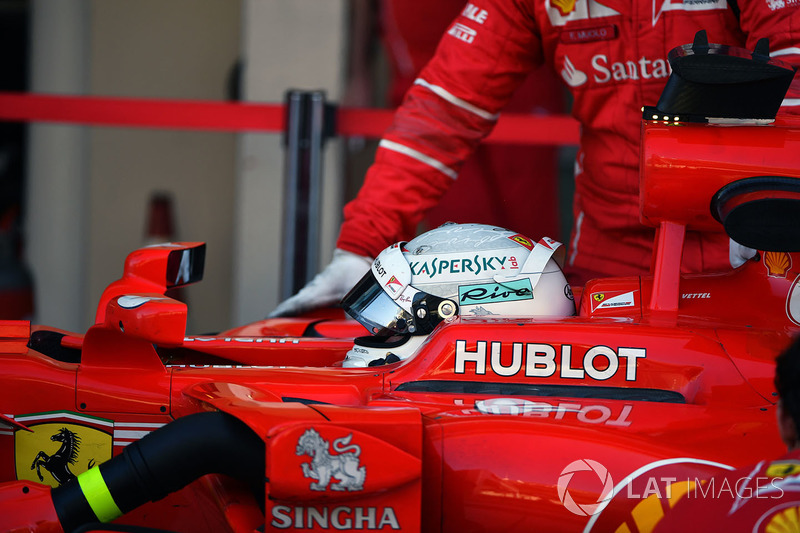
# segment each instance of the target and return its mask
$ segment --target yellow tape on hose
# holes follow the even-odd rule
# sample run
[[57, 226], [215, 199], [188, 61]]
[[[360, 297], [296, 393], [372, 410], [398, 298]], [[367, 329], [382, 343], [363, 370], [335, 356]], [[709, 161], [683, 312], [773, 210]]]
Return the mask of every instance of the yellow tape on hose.
[[78, 482], [87, 501], [98, 519], [102, 522], [109, 522], [122, 515], [122, 513], [114, 501], [98, 467], [94, 467], [78, 476]]

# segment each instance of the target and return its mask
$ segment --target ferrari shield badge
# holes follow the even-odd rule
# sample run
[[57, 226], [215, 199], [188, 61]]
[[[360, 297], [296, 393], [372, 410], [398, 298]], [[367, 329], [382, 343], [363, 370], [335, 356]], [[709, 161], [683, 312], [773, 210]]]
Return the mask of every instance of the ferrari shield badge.
[[309, 428], [299, 438], [296, 448], [296, 456], [308, 455], [312, 460], [301, 464], [304, 477], [310, 479], [317, 480], [310, 484], [309, 489], [316, 491], [325, 491], [329, 488], [335, 491], [362, 491], [366, 475], [366, 466], [359, 466], [361, 449], [357, 444], [350, 444], [353, 434], [333, 440], [333, 447], [335, 453], [331, 453], [328, 441], [324, 440], [316, 430]]
[[15, 419], [32, 431], [17, 429], [14, 434], [15, 463], [17, 479], [42, 483], [55, 487], [65, 484], [83, 472], [111, 458], [113, 439], [113, 421], [67, 412], [54, 412], [19, 416]]

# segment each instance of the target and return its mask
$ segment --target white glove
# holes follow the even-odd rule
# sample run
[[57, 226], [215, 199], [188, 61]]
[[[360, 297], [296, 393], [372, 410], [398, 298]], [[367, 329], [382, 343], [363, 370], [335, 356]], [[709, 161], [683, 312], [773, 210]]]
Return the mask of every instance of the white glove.
[[334, 251], [332, 261], [304, 287], [296, 294], [280, 303], [267, 317], [272, 318], [284, 316], [294, 316], [313, 309], [329, 306], [339, 302], [370, 268], [373, 260], [367, 257], [358, 255], [338, 248]]
[[737, 268], [742, 265], [748, 260], [754, 257], [757, 252], [756, 250], [740, 244], [731, 239], [729, 240], [729, 260], [732, 267]]

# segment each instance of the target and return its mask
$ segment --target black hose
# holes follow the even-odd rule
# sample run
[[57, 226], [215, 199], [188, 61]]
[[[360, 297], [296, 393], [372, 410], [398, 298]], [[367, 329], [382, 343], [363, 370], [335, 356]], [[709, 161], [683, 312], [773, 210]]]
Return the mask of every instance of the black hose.
[[158, 429], [126, 447], [122, 453], [99, 466], [99, 473], [93, 469], [82, 474], [76, 479], [53, 490], [52, 496], [54, 507], [65, 532], [70, 532], [85, 523], [111, 520], [150, 501], [156, 501], [180, 489], [206, 474], [225, 474], [246, 483], [256, 496], [260, 506], [264, 501], [265, 469], [265, 442], [245, 424], [233, 416], [220, 412], [205, 412], [182, 417]]

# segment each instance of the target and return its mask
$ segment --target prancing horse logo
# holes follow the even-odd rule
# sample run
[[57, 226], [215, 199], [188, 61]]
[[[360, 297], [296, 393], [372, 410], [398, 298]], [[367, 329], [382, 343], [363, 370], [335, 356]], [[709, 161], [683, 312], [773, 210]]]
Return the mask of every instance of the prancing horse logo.
[[[35, 468], [38, 477], [40, 481], [45, 481], [40, 469], [43, 466], [61, 486], [76, 477], [71, 471], [69, 467], [77, 462], [80, 445], [80, 439], [76, 434], [65, 427], [63, 427], [55, 434], [49, 438], [53, 441], [58, 441], [62, 443], [59, 449], [54, 454], [49, 455], [42, 451], [38, 452], [31, 465], [31, 471]], [[89, 463], [88, 468], [92, 468], [94, 464], [93, 458]]]
[[354, 444], [350, 445], [351, 435], [333, 440], [333, 449], [339, 455], [332, 455], [329, 451], [328, 441], [324, 440], [317, 431], [310, 427], [299, 439], [296, 448], [296, 456], [309, 455], [312, 459], [311, 463], [301, 463], [304, 477], [317, 480], [311, 483], [309, 489], [316, 491], [326, 491], [333, 477], [339, 482], [331, 485], [330, 489], [336, 491], [362, 491], [366, 475], [366, 466], [359, 466], [360, 446]]

